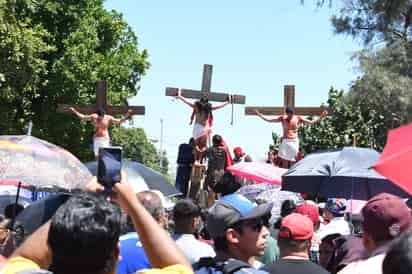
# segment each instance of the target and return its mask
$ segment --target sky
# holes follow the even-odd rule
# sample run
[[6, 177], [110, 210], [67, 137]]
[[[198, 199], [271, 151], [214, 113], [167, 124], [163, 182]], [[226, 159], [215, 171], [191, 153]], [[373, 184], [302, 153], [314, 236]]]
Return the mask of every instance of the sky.
[[[150, 68], [142, 78], [138, 95], [128, 101], [130, 105], [146, 105], [146, 116], [134, 118], [132, 126], [143, 128], [150, 139], [159, 141], [155, 145], [159, 150], [162, 139], [162, 147], [166, 150], [170, 164], [169, 169], [173, 174], [176, 167], [177, 150], [180, 143], [187, 142], [192, 133], [192, 128], [189, 124], [191, 109], [183, 103], [165, 95], [165, 87], [174, 87], [201, 90], [203, 64], [213, 64], [212, 91], [246, 95], [246, 105], [234, 105], [234, 125], [230, 124], [232, 111], [230, 106], [214, 112], [214, 133], [221, 134], [230, 147], [240, 146], [255, 160], [263, 160], [272, 141], [272, 131], [281, 134], [280, 124], [268, 123], [255, 116], [244, 116], [244, 106], [283, 106], [283, 85], [296, 85], [295, 106], [317, 106], [326, 101], [330, 87], [347, 90], [356, 76], [353, 61], [349, 58], [360, 46], [349, 37], [334, 35], [330, 20], [331, 15], [336, 13], [337, 7], [317, 9], [311, 1], [306, 1], [306, 5], [301, 5], [299, 0], [290, 0], [276, 1], [270, 0], [252, 1], [216, 0], [200, 1], [186, 0], [162, 1], [110, 0], [105, 2], [105, 7], [109, 10], [113, 9], [121, 13], [138, 36], [139, 50], [148, 49]], [[163, 138], [161, 138], [161, 124], [163, 124]]]

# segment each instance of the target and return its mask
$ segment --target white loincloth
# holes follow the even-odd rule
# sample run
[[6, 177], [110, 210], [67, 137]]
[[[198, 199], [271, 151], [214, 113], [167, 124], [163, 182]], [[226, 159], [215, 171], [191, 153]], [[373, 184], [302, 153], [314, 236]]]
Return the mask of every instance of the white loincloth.
[[195, 123], [193, 127], [193, 137], [195, 140], [203, 136], [209, 136], [212, 130], [207, 122], [206, 126], [203, 125], [198, 123]]
[[296, 161], [296, 157], [299, 151], [299, 141], [296, 137], [296, 139], [289, 139], [283, 138], [279, 148], [278, 156], [283, 159], [289, 161]]
[[102, 147], [109, 147], [110, 145], [110, 138], [108, 137], [94, 137], [93, 140], [93, 150], [96, 157], [98, 156], [99, 148]]

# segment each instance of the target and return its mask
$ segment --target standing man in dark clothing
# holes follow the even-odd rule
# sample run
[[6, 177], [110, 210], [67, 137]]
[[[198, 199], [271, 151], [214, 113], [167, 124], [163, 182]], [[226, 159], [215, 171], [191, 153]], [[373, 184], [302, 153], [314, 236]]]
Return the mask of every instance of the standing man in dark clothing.
[[178, 166], [177, 168], [176, 181], [176, 187], [183, 195], [185, 197], [187, 196], [188, 186], [191, 174], [192, 167], [194, 160], [194, 156], [193, 152], [194, 146], [194, 138], [190, 138], [190, 139], [188, 144], [184, 143], [179, 146], [177, 162]]
[[293, 213], [282, 219], [282, 221], [278, 236], [278, 247], [279, 245], [281, 259], [272, 264], [268, 265], [263, 269], [270, 273], [295, 274], [299, 274], [303, 273], [308, 274], [329, 274], [326, 270], [309, 260], [309, 252], [311, 245], [311, 240], [313, 236], [314, 230], [312, 221], [306, 216], [297, 213]]
[[229, 160], [227, 156], [227, 152], [225, 147], [222, 141], [223, 141], [222, 136], [215, 134], [212, 139], [212, 147], [208, 148], [206, 152], [206, 156], [208, 160], [208, 167], [206, 172], [205, 187], [207, 187], [209, 205], [213, 204], [215, 199], [216, 187], [220, 182], [225, 172]]

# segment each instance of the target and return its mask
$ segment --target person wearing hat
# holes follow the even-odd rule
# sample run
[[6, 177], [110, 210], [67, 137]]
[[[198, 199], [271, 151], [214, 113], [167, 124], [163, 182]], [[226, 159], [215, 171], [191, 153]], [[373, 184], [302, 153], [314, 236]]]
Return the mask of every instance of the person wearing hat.
[[173, 218], [175, 226], [175, 233], [173, 237], [177, 245], [181, 250], [189, 261], [191, 264], [195, 263], [202, 257], [215, 257], [216, 254], [211, 246], [196, 239], [194, 235], [200, 227], [201, 221], [201, 210], [199, 206], [195, 204], [192, 200], [188, 199], [183, 199], [176, 202], [173, 211]]
[[338, 274], [356, 274], [371, 273], [378, 274], [382, 273], [382, 263], [393, 239], [397, 238], [404, 233], [412, 229], [412, 219], [410, 210], [404, 201], [400, 198], [391, 194], [386, 193], [382, 193], [370, 199], [363, 208], [361, 212], [362, 242], [369, 254], [369, 258], [365, 260], [352, 263], [341, 270]]
[[265, 267], [264, 270], [270, 273], [295, 274], [299, 274], [303, 273], [308, 274], [327, 274], [328, 272], [318, 265], [310, 261], [309, 256], [309, 252], [311, 245], [311, 241], [314, 232], [313, 223], [307, 216], [297, 213], [292, 213], [282, 219], [281, 226], [278, 235], [278, 244], [280, 251], [280, 255], [281, 259], [276, 262]]
[[214, 246], [217, 256], [212, 260], [207, 260], [203, 258], [194, 266], [195, 273], [206, 273], [215, 272], [220, 269], [219, 265], [236, 265], [231, 269], [236, 269], [235, 273], [263, 273], [255, 268], [259, 267], [259, 263], [254, 256], [262, 256], [267, 245], [267, 237], [269, 236], [268, 223], [273, 204], [269, 203], [258, 205], [250, 201], [242, 195], [238, 194], [231, 194], [223, 197], [214, 203], [214, 205], [209, 209], [206, 224], [207, 229], [214, 242]]
[[351, 234], [351, 227], [349, 223], [345, 219], [346, 204], [346, 200], [344, 199], [331, 198], [327, 200], [324, 209], [324, 217], [328, 222], [326, 225], [319, 229], [317, 235], [320, 240], [329, 235], [334, 234], [347, 235]]
[[235, 147], [233, 151], [234, 155], [233, 162], [234, 164], [237, 163], [244, 161], [245, 162], [252, 162], [252, 160], [250, 156], [245, 153], [241, 147], [237, 146], [238, 147]]

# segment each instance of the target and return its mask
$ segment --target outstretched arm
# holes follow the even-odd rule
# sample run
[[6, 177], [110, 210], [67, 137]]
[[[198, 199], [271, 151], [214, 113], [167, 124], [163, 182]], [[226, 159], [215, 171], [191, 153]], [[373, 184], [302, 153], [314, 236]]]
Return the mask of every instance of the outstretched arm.
[[299, 119], [301, 123], [308, 125], [310, 125], [318, 122], [328, 115], [328, 112], [327, 111], [323, 111], [320, 115], [320, 116], [312, 120], [310, 120], [300, 117], [300, 119]]
[[232, 99], [230, 95], [228, 96], [228, 100], [225, 102], [219, 105], [214, 106], [213, 105], [212, 110], [216, 110], [222, 108], [231, 103], [232, 103]]
[[90, 115], [86, 115], [79, 112], [73, 107], [68, 108], [78, 117], [82, 120], [91, 120], [93, 116], [92, 114]]
[[281, 118], [280, 117], [272, 119], [267, 118], [261, 114], [258, 110], [255, 110], [256, 115], [258, 116], [265, 121], [270, 122], [275, 122], [273, 123], [280, 122], [281, 122]]
[[194, 104], [181, 95], [181, 93], [180, 88], [176, 97], [179, 101], [180, 100], [192, 108], [196, 107], [195, 106]]
[[112, 115], [110, 119], [114, 124], [120, 124], [127, 120], [131, 115], [133, 111], [132, 110], [128, 110], [128, 112], [121, 118], [114, 118]]

